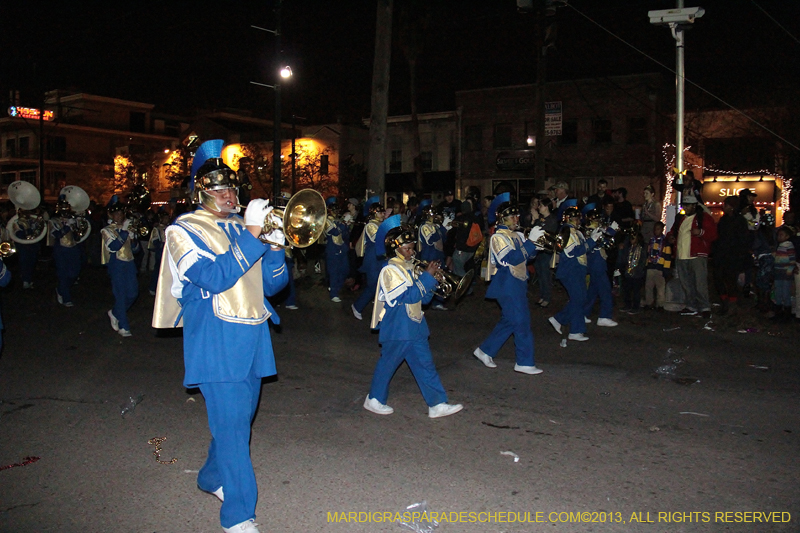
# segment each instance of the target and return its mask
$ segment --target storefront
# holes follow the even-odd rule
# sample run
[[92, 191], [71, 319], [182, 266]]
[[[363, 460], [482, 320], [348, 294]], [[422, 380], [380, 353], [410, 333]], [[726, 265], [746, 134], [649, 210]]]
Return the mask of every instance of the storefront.
[[738, 197], [742, 190], [748, 189], [757, 195], [753, 202], [757, 209], [773, 213], [775, 215], [776, 225], [782, 224], [783, 207], [782, 203], [783, 197], [783, 180], [779, 177], [767, 175], [733, 176], [729, 175], [717, 176], [710, 176], [706, 175], [703, 183], [702, 192], [703, 201], [711, 210], [717, 222], [722, 215], [722, 207], [727, 197], [733, 196]]

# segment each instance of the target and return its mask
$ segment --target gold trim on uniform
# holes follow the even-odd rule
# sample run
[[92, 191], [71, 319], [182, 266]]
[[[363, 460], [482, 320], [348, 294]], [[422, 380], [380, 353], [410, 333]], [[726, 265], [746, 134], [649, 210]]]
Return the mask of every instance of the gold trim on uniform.
[[376, 220], [370, 220], [366, 225], [362, 233], [357, 242], [356, 247], [356, 253], [358, 257], [364, 257], [365, 250], [366, 246], [365, 236], [369, 238], [370, 241], [374, 243], [376, 234], [378, 230], [379, 224]]
[[[113, 223], [101, 229], [101, 234], [103, 241], [101, 259], [102, 264], [108, 264], [112, 253], [108, 246], [114, 241], [122, 241], [118, 231], [122, 231], [122, 226]], [[134, 260], [132, 249], [130, 231], [127, 238], [120, 249], [116, 253], [116, 258], [121, 261], [129, 262]]]
[[[498, 270], [495, 258], [496, 257], [500, 260], [502, 266], [507, 266], [510, 272], [514, 277], [523, 281], [527, 280], [527, 269], [526, 264], [528, 255], [523, 245], [524, 241], [518, 232], [503, 228], [499, 228], [492, 236], [490, 242], [490, 257], [487, 266], [486, 281], [490, 281], [492, 276], [496, 274]], [[516, 248], [519, 248], [523, 253], [525, 260], [519, 264], [513, 265], [502, 262], [504, 257]]]
[[[387, 266], [382, 269], [374, 302], [371, 327], [375, 329], [385, 314], [385, 306], [394, 307], [396, 299], [410, 286], [416, 285], [422, 294], [426, 294], [426, 289], [415, 273], [413, 262], [404, 260], [398, 257], [390, 259]], [[421, 300], [412, 304], [405, 304], [407, 316], [414, 322], [421, 323], [424, 315]]]

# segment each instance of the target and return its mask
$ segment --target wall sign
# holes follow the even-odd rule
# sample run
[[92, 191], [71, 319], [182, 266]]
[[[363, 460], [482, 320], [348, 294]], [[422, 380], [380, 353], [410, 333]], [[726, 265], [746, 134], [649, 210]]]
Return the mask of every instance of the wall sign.
[[41, 110], [34, 108], [30, 108], [18, 106], [11, 106], [8, 110], [9, 116], [14, 117], [38, 120], [40, 117], [46, 121], [52, 121], [54, 116], [53, 110], [45, 110], [43, 116], [41, 114]]
[[535, 154], [534, 150], [517, 150], [513, 151], [505, 151], [497, 153], [496, 162], [496, 166], [498, 170], [505, 171], [510, 171], [529, 170], [534, 168]]

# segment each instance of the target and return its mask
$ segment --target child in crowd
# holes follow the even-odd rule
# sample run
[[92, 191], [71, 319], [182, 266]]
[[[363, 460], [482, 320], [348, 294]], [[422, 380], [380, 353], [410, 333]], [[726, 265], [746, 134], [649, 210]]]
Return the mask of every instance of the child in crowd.
[[632, 314], [638, 314], [640, 305], [641, 295], [641, 290], [644, 283], [646, 261], [642, 234], [634, 231], [620, 254], [618, 262], [618, 267], [622, 275], [622, 293], [625, 307], [620, 310]]
[[794, 246], [790, 239], [795, 236], [792, 228], [788, 226], [781, 226], [777, 231], [777, 241], [778, 245], [774, 254], [774, 283], [775, 303], [777, 308], [775, 318], [779, 320], [790, 319], [792, 310], [791, 305], [791, 292], [795, 273], [797, 268], [796, 259], [796, 254]]
[[[647, 249], [645, 295], [645, 304], [647, 308], [654, 308], [660, 311], [664, 310], [666, 282], [672, 265], [672, 248], [664, 236], [664, 222], [656, 221], [653, 226], [653, 235], [649, 241]], [[656, 294], [654, 303], [653, 293], [654, 289]]]

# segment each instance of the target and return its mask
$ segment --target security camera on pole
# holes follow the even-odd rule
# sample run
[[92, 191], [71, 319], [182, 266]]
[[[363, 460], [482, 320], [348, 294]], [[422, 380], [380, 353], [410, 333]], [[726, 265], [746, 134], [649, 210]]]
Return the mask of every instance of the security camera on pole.
[[[677, 183], [681, 185], [684, 168], [684, 160], [683, 156], [684, 146], [684, 84], [685, 80], [684, 61], [684, 30], [694, 23], [695, 19], [703, 16], [705, 10], [700, 7], [684, 8], [684, 0], [677, 0], [677, 8], [668, 10], [657, 10], [648, 12], [651, 24], [669, 27], [676, 42], [676, 153]], [[676, 198], [676, 205], [680, 206], [681, 194], [679, 191]]]

